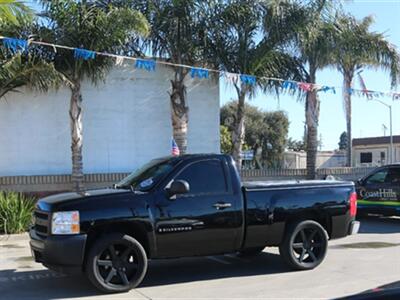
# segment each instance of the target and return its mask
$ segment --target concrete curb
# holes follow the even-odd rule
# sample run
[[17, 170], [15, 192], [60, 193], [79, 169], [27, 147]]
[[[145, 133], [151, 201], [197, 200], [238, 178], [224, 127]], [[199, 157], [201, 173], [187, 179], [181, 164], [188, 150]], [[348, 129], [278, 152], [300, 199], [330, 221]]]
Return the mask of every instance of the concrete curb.
[[21, 233], [23, 234], [18, 234], [4, 235], [0, 235], [0, 243], [3, 242], [7, 242], [24, 241], [28, 241], [29, 239], [29, 234], [27, 233]]

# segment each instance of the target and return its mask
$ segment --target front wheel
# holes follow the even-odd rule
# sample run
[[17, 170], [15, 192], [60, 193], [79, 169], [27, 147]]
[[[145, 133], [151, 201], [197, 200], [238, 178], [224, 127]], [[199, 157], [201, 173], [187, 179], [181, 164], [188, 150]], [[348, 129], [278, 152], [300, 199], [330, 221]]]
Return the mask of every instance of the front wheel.
[[124, 292], [131, 290], [140, 284], [146, 274], [147, 268], [147, 258], [145, 250], [137, 240], [130, 236], [121, 233], [107, 234], [96, 241], [90, 250], [86, 262], [86, 274], [88, 278], [95, 287], [103, 292], [109, 293]]
[[324, 259], [327, 253], [328, 241], [328, 235], [324, 228], [318, 223], [314, 221], [308, 220], [291, 225], [285, 235], [284, 239], [279, 247], [280, 254], [284, 261], [292, 268], [296, 270], [308, 270], [317, 267]]

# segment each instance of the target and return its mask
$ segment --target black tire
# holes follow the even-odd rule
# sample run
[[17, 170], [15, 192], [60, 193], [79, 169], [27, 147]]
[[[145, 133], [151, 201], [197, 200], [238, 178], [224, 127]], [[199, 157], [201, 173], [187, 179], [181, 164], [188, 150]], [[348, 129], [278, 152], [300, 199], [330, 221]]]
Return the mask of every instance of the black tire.
[[328, 241], [328, 235], [324, 228], [319, 223], [309, 220], [289, 225], [288, 229], [285, 234], [284, 238], [279, 248], [280, 254], [283, 259], [292, 269], [299, 270], [309, 270], [318, 266], [324, 259], [327, 253]]
[[239, 251], [238, 251], [237, 255], [241, 257], [248, 257], [255, 256], [259, 254], [263, 251], [265, 247], [255, 247], [253, 248], [244, 249]]
[[105, 235], [96, 241], [91, 248], [87, 256], [85, 272], [91, 283], [99, 290], [106, 293], [111, 293], [126, 292], [136, 287], [142, 282], [147, 270], [147, 258], [145, 250], [139, 242], [131, 236], [120, 233], [114, 233]]

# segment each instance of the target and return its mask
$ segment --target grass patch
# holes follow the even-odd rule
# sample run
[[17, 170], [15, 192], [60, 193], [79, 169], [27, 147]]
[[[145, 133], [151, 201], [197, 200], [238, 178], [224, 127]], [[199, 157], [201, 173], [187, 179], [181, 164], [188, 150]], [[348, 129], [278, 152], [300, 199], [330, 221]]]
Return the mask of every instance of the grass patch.
[[32, 219], [32, 215], [35, 207], [35, 200], [20, 193], [14, 192], [0, 192], [0, 233], [10, 234], [21, 233], [26, 232], [31, 224]]

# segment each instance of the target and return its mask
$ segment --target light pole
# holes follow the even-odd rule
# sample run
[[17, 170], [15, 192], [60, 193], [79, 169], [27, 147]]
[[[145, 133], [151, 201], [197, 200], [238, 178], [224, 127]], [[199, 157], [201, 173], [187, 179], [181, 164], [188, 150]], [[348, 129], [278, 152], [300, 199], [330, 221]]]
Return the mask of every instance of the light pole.
[[390, 118], [390, 130], [389, 128], [390, 134], [390, 140], [389, 157], [389, 163], [392, 164], [393, 162], [393, 140], [392, 123], [392, 105], [390, 105], [378, 99], [372, 99], [370, 100], [376, 101], [382, 104], [388, 108], [389, 108]]

